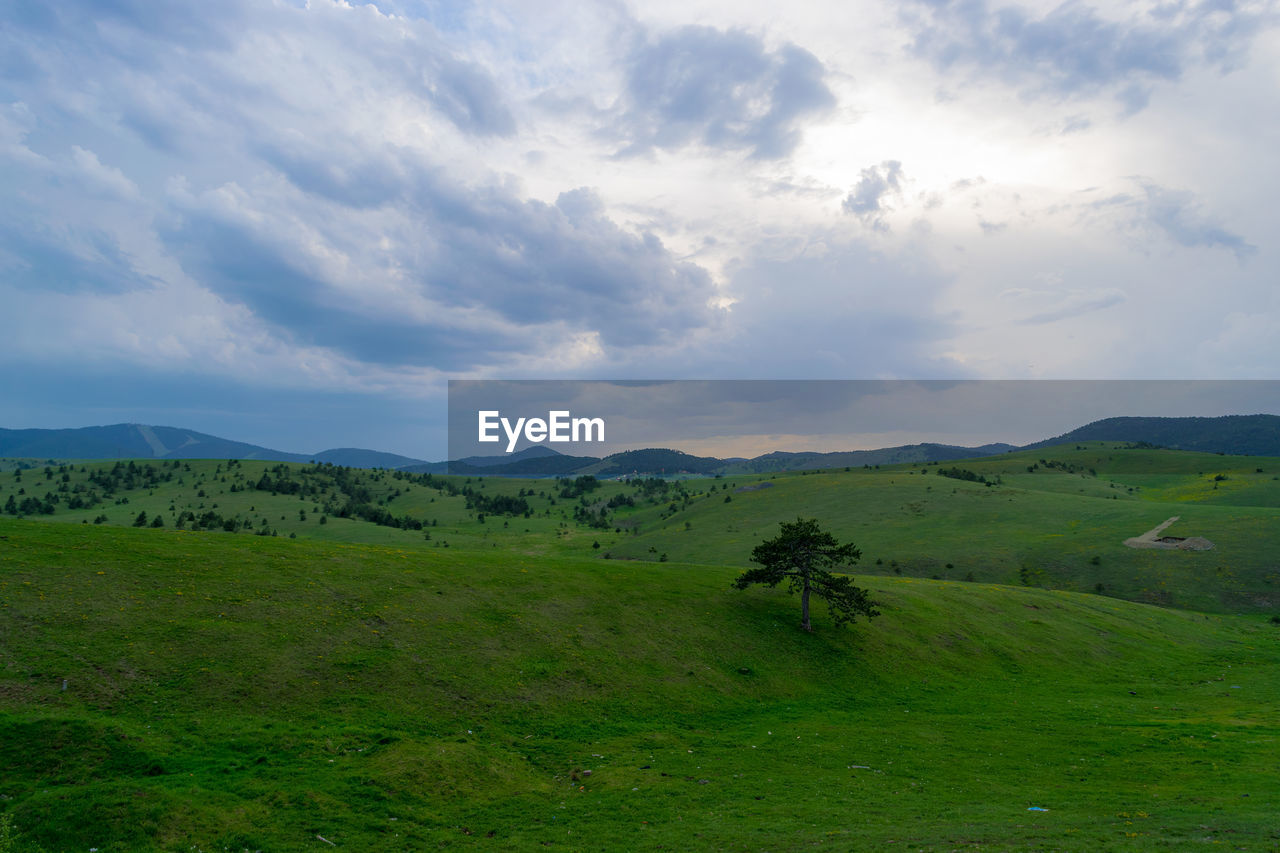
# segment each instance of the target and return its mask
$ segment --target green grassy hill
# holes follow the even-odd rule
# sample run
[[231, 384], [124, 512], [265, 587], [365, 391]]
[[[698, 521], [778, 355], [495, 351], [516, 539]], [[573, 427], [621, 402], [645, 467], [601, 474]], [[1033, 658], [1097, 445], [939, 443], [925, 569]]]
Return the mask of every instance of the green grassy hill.
[[[778, 521], [809, 515], [864, 552], [856, 573], [998, 583], [1092, 592], [1137, 601], [1215, 612], [1280, 612], [1280, 458], [1229, 457], [1095, 442], [953, 462], [661, 482], [569, 481], [436, 476], [254, 461], [98, 462], [0, 473], [0, 512], [53, 522], [134, 525], [144, 513], [143, 525], [232, 528], [238, 533], [422, 548], [512, 549], [521, 554], [555, 555], [744, 566], [755, 544], [776, 533]], [[1166, 535], [1207, 537], [1217, 547], [1204, 552], [1136, 550], [1122, 544], [1174, 516], [1181, 518]]]
[[[752, 545], [776, 533], [778, 520], [816, 516], [843, 541], [856, 541], [864, 555], [855, 572], [1039, 586], [1105, 594], [1143, 602], [1221, 612], [1280, 613], [1280, 460], [1144, 449], [1094, 443], [948, 463], [729, 478], [710, 484], [714, 491], [672, 511], [670, 506], [639, 511], [631, 519], [640, 533], [601, 541], [615, 558], [648, 559], [666, 553], [671, 560], [724, 565], [746, 565]], [[1206, 537], [1217, 547], [1205, 552], [1135, 550], [1122, 544], [1176, 515], [1181, 518], [1166, 535]], [[983, 480], [941, 476], [944, 471]]]
[[812, 636], [797, 630], [797, 601], [778, 591], [729, 589], [733, 568], [575, 558], [568, 543], [549, 557], [511, 548], [343, 543], [199, 532], [0, 520], [0, 808], [18, 832], [17, 850], [331, 850], [396, 850], [447, 847], [494, 849], [849, 849], [1126, 850], [1207, 848], [1272, 849], [1280, 840], [1277, 745], [1280, 728], [1280, 629], [1260, 617], [1189, 613], [1062, 591], [889, 577], [869, 579], [884, 616], [836, 632], [819, 607]]
[[[1280, 844], [1276, 776], [1280, 769], [1280, 627], [1277, 615], [1280, 461], [1088, 443], [958, 462], [663, 482], [566, 481], [436, 476], [249, 461], [99, 462], [0, 472], [0, 846], [8, 850], [399, 850], [438, 847], [609, 849], [832, 849], [1138, 850], [1211, 846], [1269, 850]], [[753, 546], [802, 514], [864, 550], [855, 574], [881, 604], [882, 617], [837, 631], [818, 606], [812, 636], [798, 630], [798, 603], [781, 591], [730, 589]], [[1211, 538], [1212, 551], [1135, 551], [1121, 543], [1177, 514], [1169, 534]]]

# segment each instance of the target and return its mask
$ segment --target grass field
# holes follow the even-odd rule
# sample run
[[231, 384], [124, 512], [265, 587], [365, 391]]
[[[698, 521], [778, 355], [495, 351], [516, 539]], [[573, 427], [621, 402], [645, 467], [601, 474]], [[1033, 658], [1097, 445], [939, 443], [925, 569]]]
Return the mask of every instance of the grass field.
[[[817, 517], [843, 540], [855, 541], [864, 552], [857, 573], [1018, 584], [1094, 592], [1150, 603], [1219, 612], [1280, 613], [1280, 460], [1093, 446], [1027, 452], [943, 465], [777, 475], [773, 479], [735, 478], [722, 482], [721, 490], [679, 514], [660, 520], [653, 511], [639, 514], [640, 535], [607, 541], [611, 555], [642, 560], [664, 552], [677, 561], [744, 566], [752, 545], [775, 533], [778, 520], [796, 516]], [[1166, 535], [1207, 537], [1217, 546], [1206, 552], [1134, 550], [1121, 544], [1175, 515], [1181, 518]], [[960, 467], [999, 485], [939, 476], [937, 470]], [[1063, 467], [1039, 465], [1041, 458]]]
[[[860, 574], [974, 581], [1093, 592], [1142, 602], [1207, 611], [1275, 614], [1280, 607], [1280, 459], [1178, 452], [1093, 442], [945, 464], [688, 480], [657, 491], [609, 481], [584, 494], [564, 497], [558, 481], [491, 478], [421, 478], [380, 471], [352, 473], [371, 507], [428, 524], [422, 531], [386, 526], [334, 514], [352, 495], [321, 472], [308, 479], [308, 466], [258, 462], [133, 463], [152, 477], [117, 478], [110, 498], [98, 482], [118, 463], [86, 463], [0, 473], [0, 505], [61, 497], [51, 515], [28, 511], [25, 517], [54, 522], [132, 525], [141, 513], [172, 528], [179, 513], [212, 514], [249, 524], [238, 532], [413, 548], [485, 548], [531, 555], [608, 558], [744, 566], [755, 543], [776, 533], [778, 521], [808, 515], [863, 550]], [[1207, 552], [1133, 550], [1121, 543], [1176, 515], [1181, 519], [1165, 535], [1206, 537], [1217, 547]], [[457, 490], [526, 500], [528, 514], [484, 516]], [[257, 488], [263, 477], [308, 483], [315, 491], [301, 496]], [[939, 475], [938, 471], [956, 467], [997, 485]], [[606, 521], [593, 527], [575, 511], [607, 512]], [[73, 498], [95, 494], [98, 502], [80, 509], [68, 509]], [[626, 497], [635, 505], [607, 507]]]
[[[982, 849], [1021, 850], [1280, 849], [1280, 630], [1274, 605], [1232, 606], [1233, 596], [1266, 596], [1275, 536], [1275, 461], [1084, 446], [959, 464], [1000, 486], [938, 475], [934, 466], [694, 481], [661, 493], [613, 482], [571, 498], [547, 481], [457, 480], [455, 487], [527, 500], [527, 514], [478, 516], [465, 495], [380, 472], [362, 475], [368, 505], [428, 523], [420, 530], [334, 516], [336, 491], [300, 495], [253, 488], [272, 463], [189, 462], [79, 510], [66, 508], [103, 462], [2, 474], [0, 502], [63, 493], [53, 513], [0, 518], [0, 810], [17, 850], [413, 850], [431, 848], [614, 850]], [[857, 578], [880, 601], [881, 617], [836, 631], [819, 604], [812, 635], [798, 630], [798, 602], [781, 591], [730, 589], [752, 546], [801, 513], [863, 547]], [[1218, 543], [1211, 552], [1133, 551], [1118, 543], [1178, 513], [1180, 528]], [[173, 529], [186, 510], [254, 522], [240, 531]], [[600, 528], [574, 515], [629, 495]], [[1160, 581], [1177, 608], [1140, 603]], [[160, 529], [132, 527], [140, 512], [165, 517]]]

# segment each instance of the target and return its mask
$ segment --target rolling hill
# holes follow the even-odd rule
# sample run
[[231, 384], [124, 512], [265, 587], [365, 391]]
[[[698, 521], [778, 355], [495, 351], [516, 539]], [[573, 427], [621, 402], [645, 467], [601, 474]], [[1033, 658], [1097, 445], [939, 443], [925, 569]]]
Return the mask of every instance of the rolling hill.
[[0, 519], [0, 762], [5, 768], [2, 819], [19, 850], [494, 849], [979, 849], [1139, 850], [1213, 845], [1267, 850], [1277, 833], [1274, 745], [1280, 734], [1280, 630], [1256, 618], [1171, 611], [1099, 596], [1014, 587], [886, 577], [866, 581], [884, 615], [835, 632], [818, 608], [814, 635], [796, 629], [796, 600], [777, 590], [731, 591], [732, 568], [526, 554], [519, 548], [415, 548]]
[[[671, 480], [457, 476], [245, 459], [82, 462], [0, 472], [0, 826], [17, 850], [491, 849], [957, 849], [1149, 850], [1214, 845], [1267, 850], [1278, 835], [1274, 747], [1280, 737], [1280, 459], [1155, 449], [1126, 442], [1085, 442], [960, 460]], [[797, 629], [798, 603], [783, 590], [729, 588], [757, 543], [800, 514], [862, 548], [854, 582], [869, 589], [883, 615], [837, 631], [819, 602], [813, 635]], [[1209, 538], [1210, 551], [1137, 550], [1123, 542], [1177, 515], [1165, 533]]]
[[[728, 566], [745, 566], [752, 546], [775, 533], [779, 520], [816, 516], [842, 540], [854, 540], [864, 552], [858, 573], [1055, 588], [1213, 612], [1280, 612], [1280, 580], [1273, 557], [1280, 549], [1280, 458], [1224, 456], [1093, 442], [951, 462], [667, 480], [604, 481], [586, 474], [560, 480], [427, 474], [259, 461], [175, 460], [83, 463], [0, 473], [0, 514], [57, 523], [120, 525], [150, 524], [411, 548], [509, 548], [529, 553]], [[1208, 538], [1216, 547], [1200, 553], [1134, 550], [1123, 543], [1176, 516], [1167, 536]]]
[[1093, 422], [1063, 435], [1028, 445], [1027, 449], [1084, 441], [1112, 441], [1143, 442], [1166, 448], [1236, 455], [1280, 456], [1280, 416], [1258, 414], [1215, 417], [1117, 417]]

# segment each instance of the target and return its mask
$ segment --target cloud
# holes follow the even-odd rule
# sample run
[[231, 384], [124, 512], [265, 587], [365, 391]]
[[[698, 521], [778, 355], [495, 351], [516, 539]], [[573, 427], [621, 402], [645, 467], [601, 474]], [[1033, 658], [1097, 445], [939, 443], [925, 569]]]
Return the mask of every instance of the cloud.
[[943, 377], [959, 375], [957, 366], [942, 354], [955, 329], [952, 319], [940, 303], [949, 279], [910, 250], [899, 253], [877, 252], [861, 242], [830, 232], [823, 242], [826, 251], [811, 253], [763, 244], [728, 269], [728, 290], [736, 300], [720, 328], [704, 342], [670, 356], [655, 354], [635, 375], [654, 376], [653, 366], [666, 367], [666, 375], [767, 378], [834, 378]]
[[1000, 294], [1001, 298], [1011, 302], [1023, 310], [1033, 311], [1017, 321], [1025, 325], [1041, 325], [1077, 317], [1124, 303], [1128, 296], [1121, 290], [1114, 288], [1072, 289], [1048, 290], [1042, 289], [1010, 288]]
[[1092, 126], [1092, 122], [1087, 117], [1079, 115], [1074, 115], [1066, 118], [1063, 122], [1059, 132], [1064, 135], [1086, 131]]
[[[245, 355], [280, 347], [313, 365], [322, 351], [347, 369], [480, 370], [548, 357], [559, 350], [625, 352], [633, 348], [670, 345], [687, 332], [716, 324], [715, 286], [706, 270], [677, 258], [653, 232], [617, 224], [597, 191], [570, 183], [554, 204], [525, 196], [519, 185], [475, 161], [476, 136], [503, 138], [517, 126], [490, 72], [446, 43], [428, 22], [322, 0], [301, 8], [275, 4], [197, 5], [185, 13], [146, 14], [145, 4], [119, 0], [100, 9], [69, 6], [25, 18], [22, 36], [0, 29], [0, 45], [29, 48], [39, 72], [14, 85], [25, 99], [0, 106], [0, 176], [13, 191], [0, 215], [0, 289], [70, 293], [100, 301], [162, 286], [217, 314], [216, 328], [193, 327], [214, 342], [219, 335], [271, 336], [276, 343], [226, 348]], [[192, 340], [172, 352], [204, 353], [205, 345]]]
[[[28, 147], [28, 135], [38, 135], [38, 124], [23, 103], [0, 111], [0, 180], [10, 192], [0, 210], [0, 287], [63, 293], [103, 292], [117, 294], [155, 286], [150, 276], [138, 267], [131, 235], [137, 231], [137, 222], [149, 220], [149, 213], [142, 207], [138, 188], [119, 168], [103, 164], [94, 152], [75, 145], [55, 159]], [[23, 121], [6, 123], [6, 113]]]
[[[196, 49], [224, 49], [233, 43], [238, 24], [252, 16], [252, 4], [243, 0], [227, 0], [221, 3], [192, 5], [154, 4], [141, 0], [67, 0], [58, 4], [18, 3], [14, 22], [27, 36], [56, 34], [73, 38], [81, 45], [83, 58], [100, 59], [108, 54], [126, 58], [140, 36], [153, 43], [161, 41]], [[152, 55], [141, 53], [130, 57], [131, 62], [142, 65], [151, 61]]]
[[[562, 195], [557, 205], [521, 200], [502, 186], [466, 187], [427, 165], [391, 159], [356, 164], [363, 175], [387, 172], [403, 177], [399, 193], [376, 211], [341, 206], [346, 195], [307, 192], [314, 187], [283, 182], [254, 188], [226, 187], [182, 200], [174, 223], [164, 237], [193, 279], [248, 309], [300, 343], [331, 348], [362, 362], [430, 366], [446, 370], [469, 370], [518, 353], [550, 348], [582, 333], [593, 333], [607, 350], [668, 343], [686, 330], [715, 322], [712, 281], [704, 269], [677, 260], [652, 234], [626, 232], [605, 215], [600, 198], [584, 187]], [[375, 183], [391, 186], [384, 174]]]
[[1144, 212], [1148, 220], [1178, 245], [1190, 248], [1224, 248], [1233, 252], [1240, 261], [1256, 253], [1257, 247], [1247, 241], [1241, 236], [1230, 231], [1217, 220], [1203, 211], [1203, 207], [1191, 192], [1172, 190], [1144, 181], [1142, 187], [1145, 194]]
[[180, 90], [182, 107], [217, 116], [244, 118], [258, 109], [333, 109], [335, 97], [354, 95], [367, 101], [398, 101], [398, 107], [428, 108], [471, 136], [508, 136], [516, 131], [515, 119], [496, 82], [483, 66], [460, 54], [425, 20], [383, 14], [373, 5], [352, 6], [339, 0], [315, 0], [304, 7], [233, 0], [227, 2], [161, 6], [136, 0], [71, 0], [46, 13], [28, 15], [8, 37], [0, 30], [0, 44], [26, 58], [31, 82], [59, 85], [67, 92], [77, 91], [85, 77], [115, 72], [126, 89], [118, 93], [117, 118], [162, 149], [172, 149], [184, 133], [178, 117], [163, 112], [173, 107], [173, 90]]
[[842, 210], [857, 217], [866, 225], [877, 230], [888, 230], [883, 221], [883, 214], [889, 209], [883, 204], [886, 196], [901, 195], [903, 174], [900, 161], [884, 161], [880, 165], [862, 169], [859, 181], [842, 203]]
[[441, 52], [433, 56], [434, 61], [425, 66], [422, 73], [431, 102], [454, 122], [457, 127], [472, 134], [483, 135], [509, 136], [516, 131], [515, 120], [495, 83], [485, 70], [476, 64], [460, 60]]
[[121, 248], [113, 236], [99, 229], [66, 228], [55, 231], [32, 227], [29, 223], [16, 224], [11, 221], [0, 221], [0, 274], [6, 286], [36, 291], [121, 293], [151, 286], [151, 282], [137, 272], [130, 257]]
[[[743, 376], [935, 376], [1056, 371], [1058, 375], [1248, 371], [1226, 337], [1202, 359], [1194, 348], [1234, 305], [1275, 317], [1274, 261], [1261, 236], [1275, 230], [1268, 199], [1274, 70], [1262, 55], [1224, 79], [1273, 4], [1170, 2], [1133, 7], [995, 0], [915, 6], [916, 55], [905, 54], [898, 11], [832, 18], [821, 4], [800, 4], [779, 19], [755, 6], [461, 3], [238, 0], [157, 7], [142, 0], [8, 4], [0, 35], [0, 303], [18, 318], [1, 361], [8, 372], [59, 365], [63, 379], [90, 362], [123, 384], [153, 368], [232, 399], [227, 387], [366, 390], [370, 419], [452, 375]], [[1138, 122], [1100, 122], [1096, 99], [1137, 109], [1149, 94], [1153, 104]], [[1037, 297], [998, 297], [1044, 269], [1060, 270], [1067, 285], [1030, 283]], [[1167, 332], [1158, 340], [1129, 335], [1139, 311]], [[935, 102], [938, 87], [974, 95]], [[278, 417], [298, 425], [310, 403]], [[907, 227], [906, 203], [923, 207]]]
[[836, 99], [825, 83], [826, 67], [811, 53], [789, 42], [770, 52], [759, 38], [741, 31], [689, 25], [643, 41], [627, 59], [624, 107], [619, 119], [626, 142], [622, 155], [642, 154], [655, 149], [673, 150], [691, 146], [748, 152], [752, 158], [768, 160], [788, 156], [801, 141], [803, 122], [831, 110]]
[[75, 144], [72, 148], [72, 158], [75, 165], [91, 182], [110, 195], [127, 199], [136, 199], [139, 195], [138, 187], [118, 168], [105, 165], [101, 162], [96, 154]]
[[26, 139], [35, 126], [35, 119], [29, 106], [20, 100], [9, 104], [0, 104], [0, 158], [7, 159], [21, 165], [24, 171], [29, 171], [33, 168], [42, 171], [48, 168], [46, 159], [30, 149], [26, 143]]
[[[717, 313], [714, 322], [690, 329], [668, 343], [605, 351], [572, 371], [583, 378], [632, 379], [674, 378], [777, 379], [811, 379], [953, 377], [969, 375], [945, 353], [957, 328], [953, 314], [942, 305], [950, 278], [934, 267], [914, 246], [900, 253], [875, 250], [842, 231], [831, 229], [802, 246], [784, 237], [762, 241], [726, 267], [723, 289], [733, 305]], [[565, 372], [533, 368], [503, 372], [504, 378], [543, 378]]]
[[1128, 214], [1130, 224], [1143, 232], [1154, 232], [1180, 246], [1187, 248], [1220, 248], [1230, 250], [1241, 263], [1256, 253], [1258, 248], [1241, 235], [1229, 230], [1220, 219], [1205, 210], [1203, 202], [1192, 192], [1164, 187], [1146, 178], [1137, 177], [1132, 179], [1138, 188], [1138, 193], [1117, 193], [1091, 203], [1089, 208], [1096, 211], [1121, 210]]
[[985, 0], [919, 0], [903, 15], [914, 32], [913, 51], [945, 72], [968, 71], [975, 75], [990, 75], [1020, 88], [1027, 96], [1077, 97], [1108, 93], [1122, 103], [1129, 114], [1145, 108], [1154, 84], [1177, 80], [1190, 66], [1205, 65], [1229, 71], [1247, 52], [1250, 43], [1264, 24], [1274, 23], [1275, 14], [1266, 7], [1246, 8], [1229, 0], [1164, 4], [1119, 18], [1108, 17], [1081, 2], [1065, 2], [1040, 15], [1014, 5], [993, 6]]

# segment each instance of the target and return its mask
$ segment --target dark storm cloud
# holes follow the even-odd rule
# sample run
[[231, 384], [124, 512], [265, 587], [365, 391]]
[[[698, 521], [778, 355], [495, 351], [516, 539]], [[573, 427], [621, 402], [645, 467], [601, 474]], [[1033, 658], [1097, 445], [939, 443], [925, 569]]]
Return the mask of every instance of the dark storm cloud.
[[1145, 108], [1153, 83], [1177, 80], [1187, 68], [1202, 63], [1229, 69], [1247, 50], [1261, 23], [1274, 18], [1273, 13], [1248, 9], [1228, 0], [1197, 3], [1175, 2], [1117, 21], [1080, 2], [1065, 2], [1042, 16], [1012, 5], [995, 6], [984, 0], [919, 0], [905, 17], [914, 31], [913, 51], [945, 71], [970, 71], [997, 76], [1033, 95], [1078, 96], [1110, 91], [1131, 113]]
[[448, 314], [419, 320], [398, 316], [393, 311], [363, 312], [351, 304], [350, 294], [344, 294], [292, 246], [274, 241], [242, 223], [231, 223], [206, 214], [191, 213], [167, 238], [169, 246], [195, 280], [229, 301], [244, 305], [294, 343], [328, 348], [361, 362], [389, 365], [430, 366], [443, 370], [459, 370], [474, 366], [480, 348], [496, 356], [530, 344], [528, 338], [488, 328], [482, 336], [451, 326]]
[[[714, 295], [710, 278], [702, 268], [676, 260], [654, 235], [626, 233], [604, 214], [602, 202], [587, 188], [564, 194], [556, 205], [521, 200], [503, 187], [465, 187], [430, 167], [388, 157], [349, 164], [364, 180], [346, 184], [312, 162], [287, 168], [298, 188], [340, 205], [369, 202], [368, 187], [380, 187], [375, 199], [387, 208], [373, 224], [344, 218], [342, 209], [309, 212], [320, 230], [302, 239], [288, 227], [291, 220], [316, 202], [306, 197], [287, 196], [267, 213], [228, 210], [205, 199], [189, 200], [165, 239], [195, 280], [249, 309], [299, 340], [332, 348], [364, 361], [424, 365], [456, 370], [474, 367], [507, 352], [545, 348], [548, 337], [594, 332], [606, 348], [658, 344], [715, 320], [707, 302]], [[356, 281], [326, 266], [313, 248], [316, 240], [323, 241], [323, 252], [350, 256], [364, 278]], [[366, 286], [394, 291], [390, 306], [362, 305], [352, 292]], [[379, 249], [370, 228], [395, 236], [393, 248]], [[422, 307], [425, 317], [400, 309], [405, 305]]]
[[627, 71], [626, 106], [620, 120], [628, 143], [622, 154], [641, 154], [656, 148], [672, 150], [691, 145], [720, 149], [748, 151], [753, 158], [774, 159], [788, 155], [800, 143], [803, 121], [832, 109], [836, 100], [824, 81], [826, 69], [813, 54], [790, 43], [770, 52], [759, 38], [739, 31], [724, 31], [702, 26], [687, 26], [646, 41], [629, 56]]

